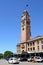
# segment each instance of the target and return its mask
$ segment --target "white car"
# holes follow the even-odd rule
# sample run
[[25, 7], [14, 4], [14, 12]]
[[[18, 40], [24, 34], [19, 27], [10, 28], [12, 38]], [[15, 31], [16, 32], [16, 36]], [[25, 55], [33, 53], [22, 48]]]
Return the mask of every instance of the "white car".
[[16, 63], [19, 64], [19, 60], [16, 59], [18, 58], [10, 58], [8, 61], [8, 63], [12, 64]]
[[31, 58], [28, 58], [27, 60], [28, 62], [31, 61]]
[[43, 58], [39, 56], [35, 56], [34, 58], [34, 62], [43, 62]]

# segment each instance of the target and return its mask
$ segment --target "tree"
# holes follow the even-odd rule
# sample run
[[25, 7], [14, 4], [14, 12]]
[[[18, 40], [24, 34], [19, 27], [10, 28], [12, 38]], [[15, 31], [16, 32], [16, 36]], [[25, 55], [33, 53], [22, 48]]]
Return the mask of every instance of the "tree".
[[4, 54], [5, 59], [6, 58], [11, 57], [13, 56], [13, 52], [9, 51], [5, 51]]
[[0, 58], [3, 58], [3, 54], [1, 52], [0, 54]]

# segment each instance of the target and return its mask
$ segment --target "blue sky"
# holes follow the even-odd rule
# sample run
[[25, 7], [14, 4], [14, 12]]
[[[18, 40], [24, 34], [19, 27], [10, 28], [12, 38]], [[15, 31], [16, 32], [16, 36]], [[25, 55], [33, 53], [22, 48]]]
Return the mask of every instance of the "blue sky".
[[[43, 33], [43, 0], [0, 0], [0, 53], [2, 53], [6, 51], [7, 50], [9, 50], [15, 53], [16, 53], [16, 46], [20, 41], [20, 37], [21, 23], [21, 18], [22, 14], [25, 9], [28, 10], [29, 14], [30, 14], [31, 24], [31, 30], [32, 38], [36, 37], [37, 35], [41, 35], [42, 37]], [[26, 5], [27, 4], [30, 6], [26, 7]]]

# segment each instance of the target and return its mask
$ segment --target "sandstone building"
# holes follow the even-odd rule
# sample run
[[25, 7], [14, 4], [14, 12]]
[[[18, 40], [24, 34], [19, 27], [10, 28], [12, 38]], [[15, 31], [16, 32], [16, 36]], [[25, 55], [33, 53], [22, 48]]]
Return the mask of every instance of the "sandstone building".
[[20, 54], [24, 51], [24, 52], [33, 53], [38, 53], [39, 51], [39, 53], [43, 52], [43, 36], [38, 36], [34, 38], [31, 38], [31, 28], [30, 23], [31, 23], [30, 19], [30, 15], [29, 15], [28, 11], [25, 10], [23, 13], [22, 17], [21, 18], [21, 42], [17, 44], [17, 53]]

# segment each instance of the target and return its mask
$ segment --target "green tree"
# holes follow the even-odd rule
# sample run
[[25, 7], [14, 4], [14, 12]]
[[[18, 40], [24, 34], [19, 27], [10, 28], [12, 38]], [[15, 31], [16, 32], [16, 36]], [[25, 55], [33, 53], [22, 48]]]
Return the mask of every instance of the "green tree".
[[9, 51], [5, 51], [4, 53], [4, 57], [12, 57], [13, 56], [13, 52]]
[[1, 52], [0, 54], [0, 58], [3, 58], [3, 54]]

